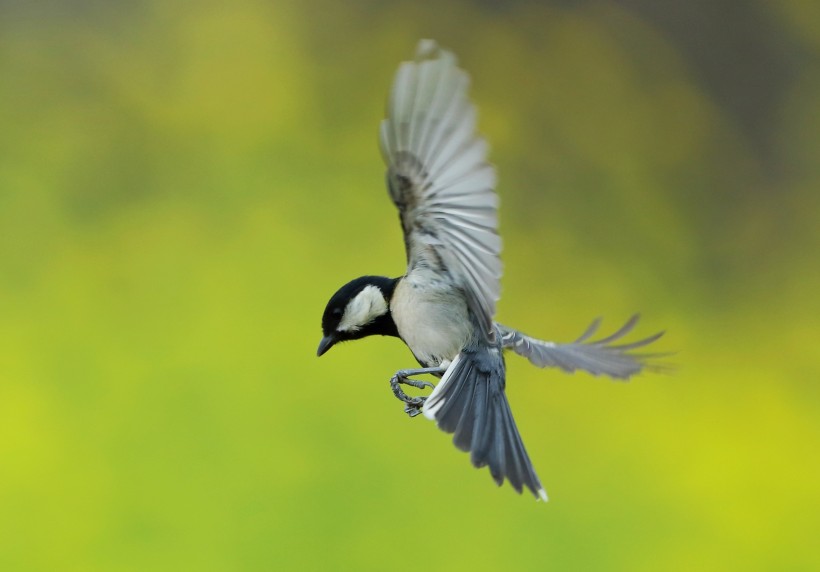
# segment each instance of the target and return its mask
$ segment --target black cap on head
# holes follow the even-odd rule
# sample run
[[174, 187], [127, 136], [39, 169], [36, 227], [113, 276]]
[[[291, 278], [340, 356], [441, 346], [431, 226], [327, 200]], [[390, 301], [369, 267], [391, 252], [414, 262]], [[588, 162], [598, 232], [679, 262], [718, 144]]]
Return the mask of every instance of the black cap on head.
[[349, 303], [354, 299], [368, 286], [376, 286], [384, 297], [385, 301], [390, 301], [397, 279], [378, 276], [364, 276], [353, 280], [340, 288], [330, 299], [323, 314], [322, 321], [323, 338], [320, 343], [317, 352], [317, 356], [321, 356], [339, 341], [354, 339], [376, 334], [385, 335], [399, 336], [389, 312], [376, 318], [370, 323], [356, 329], [345, 331], [339, 329]]

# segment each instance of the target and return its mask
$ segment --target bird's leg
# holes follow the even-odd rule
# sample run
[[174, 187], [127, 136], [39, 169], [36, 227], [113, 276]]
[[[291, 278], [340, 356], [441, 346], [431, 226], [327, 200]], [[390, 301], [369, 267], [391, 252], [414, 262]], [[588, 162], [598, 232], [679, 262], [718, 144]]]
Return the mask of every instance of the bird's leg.
[[426, 398], [422, 396], [414, 397], [408, 396], [400, 386], [401, 384], [408, 385], [421, 389], [427, 387], [432, 388], [436, 387], [431, 382], [411, 379], [410, 376], [425, 374], [443, 374], [447, 369], [443, 367], [433, 367], [427, 368], [407, 369], [398, 371], [390, 380], [390, 385], [395, 397], [405, 403], [405, 411], [410, 417], [414, 417], [421, 412], [421, 408]]

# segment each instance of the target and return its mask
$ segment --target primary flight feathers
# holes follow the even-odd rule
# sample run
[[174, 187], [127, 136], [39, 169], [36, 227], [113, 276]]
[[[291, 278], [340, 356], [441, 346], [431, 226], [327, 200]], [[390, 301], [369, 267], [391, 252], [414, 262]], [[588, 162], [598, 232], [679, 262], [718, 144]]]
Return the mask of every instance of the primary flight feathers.
[[614, 345], [611, 343], [619, 340], [630, 333], [640, 318], [636, 313], [627, 323], [614, 333], [599, 340], [586, 341], [597, 332], [601, 319], [596, 319], [578, 339], [570, 343], [557, 343], [535, 339], [511, 328], [498, 324], [503, 346], [526, 358], [534, 365], [541, 367], [557, 367], [569, 373], [580, 370], [596, 375], [606, 375], [613, 378], [625, 380], [645, 368], [647, 359], [670, 355], [663, 353], [630, 353], [631, 351], [648, 345], [660, 338], [665, 332], [659, 332], [651, 336], [631, 343]]
[[496, 179], [495, 169], [486, 161], [488, 145], [475, 131], [476, 113], [467, 96], [469, 76], [457, 66], [455, 57], [429, 40], [423, 40], [418, 47], [415, 61], [402, 63], [396, 75], [389, 97], [387, 117], [381, 124], [380, 139], [382, 152], [388, 167], [388, 185], [391, 197], [399, 210], [404, 233], [409, 270], [421, 265], [447, 269], [457, 280], [466, 293], [469, 307], [481, 323], [484, 335], [490, 342], [496, 338], [493, 318], [500, 293], [501, 264], [500, 260], [501, 240], [497, 233], [497, 196], [494, 190]]

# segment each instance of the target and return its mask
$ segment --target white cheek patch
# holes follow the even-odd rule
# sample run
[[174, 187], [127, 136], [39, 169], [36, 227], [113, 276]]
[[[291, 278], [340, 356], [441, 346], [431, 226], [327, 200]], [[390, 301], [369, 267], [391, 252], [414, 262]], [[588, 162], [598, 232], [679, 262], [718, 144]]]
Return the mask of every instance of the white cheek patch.
[[386, 302], [381, 292], [376, 286], [368, 285], [350, 301], [345, 309], [343, 316], [337, 329], [340, 331], [357, 331], [380, 316], [386, 314], [388, 310]]

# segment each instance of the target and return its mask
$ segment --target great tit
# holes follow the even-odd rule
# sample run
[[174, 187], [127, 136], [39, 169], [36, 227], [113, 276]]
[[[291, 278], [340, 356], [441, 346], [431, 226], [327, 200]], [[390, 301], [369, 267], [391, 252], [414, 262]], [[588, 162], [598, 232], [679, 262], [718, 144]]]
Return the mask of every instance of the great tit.
[[[598, 319], [575, 342], [562, 344], [538, 340], [494, 321], [502, 271], [497, 219], [496, 171], [487, 161], [488, 145], [476, 132], [476, 110], [468, 99], [469, 75], [458, 67], [455, 56], [430, 40], [420, 41], [414, 61], [401, 63], [395, 76], [380, 131], [380, 146], [387, 168], [386, 179], [390, 196], [399, 211], [407, 257], [407, 271], [402, 277], [363, 276], [344, 285], [330, 298], [322, 318], [323, 337], [316, 352], [320, 357], [338, 342], [374, 335], [398, 336], [409, 348], [422, 368], [400, 370], [391, 378], [391, 387], [411, 417], [420, 412], [450, 434], [457, 448], [469, 452], [474, 467], [488, 466], [492, 477], [499, 486], [506, 478], [519, 494], [525, 486], [538, 499], [547, 500], [547, 494], [532, 465], [514, 421], [506, 396], [504, 350], [512, 350], [538, 367], [555, 366], [567, 372], [580, 370], [624, 380], [641, 371], [655, 354], [637, 354], [631, 351], [655, 342], [663, 332], [632, 343], [612, 345], [635, 327], [637, 315], [611, 336], [588, 342], [599, 326]], [[400, 386], [433, 387], [430, 383], [412, 378], [425, 372], [441, 379], [427, 398], [407, 396]]]

